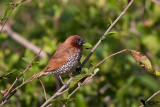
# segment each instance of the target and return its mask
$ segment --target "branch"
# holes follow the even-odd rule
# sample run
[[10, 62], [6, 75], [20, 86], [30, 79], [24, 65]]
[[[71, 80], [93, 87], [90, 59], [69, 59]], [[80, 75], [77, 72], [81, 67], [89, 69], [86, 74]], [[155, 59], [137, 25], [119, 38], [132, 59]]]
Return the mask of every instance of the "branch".
[[[101, 38], [104, 38], [105, 38], [105, 37], [114, 26], [121, 18], [126, 12], [130, 7], [134, 1], [135, 0], [131, 0], [127, 6], [116, 19], [109, 27], [106, 31]], [[100, 39], [97, 43], [92, 49], [88, 56], [87, 56], [83, 62], [80, 67], [80, 69], [83, 68], [83, 67], [93, 53], [96, 49], [101, 43], [101, 42], [104, 40]]]
[[[101, 61], [93, 67], [92, 68], [90, 71], [91, 71], [101, 64], [108, 59], [118, 54], [128, 51], [128, 49], [124, 49], [124, 50], [119, 51], [107, 57]], [[77, 88], [72, 91], [73, 92], [69, 94], [67, 98], [68, 100], [81, 86], [82, 85], [86, 82], [92, 78], [94, 78], [92, 77], [96, 75], [96, 73], [95, 73], [85, 79], [81, 84], [81, 85], [77, 87]]]
[[[153, 97], [160, 93], [160, 90], [156, 92], [145, 101], [145, 104], [150, 101]], [[145, 105], [140, 105], [140, 107], [143, 107]]]
[[[41, 49], [30, 42], [17, 33], [12, 30], [9, 25], [6, 24], [3, 29], [3, 31], [4, 31], [13, 39], [24, 46], [25, 47], [31, 50], [35, 53], [38, 54]], [[47, 57], [47, 54], [46, 53], [42, 51], [39, 55], [42, 59], [43, 58]], [[1, 25], [0, 28], [2, 28]]]
[[126, 51], [128, 51], [128, 49], [123, 49], [125, 50], [122, 50], [111, 55], [107, 57], [94, 66], [91, 70], [91, 71], [101, 64], [105, 61], [111, 57], [112, 57], [118, 54], [122, 53]]
[[[28, 0], [23, 0], [19, 1], [19, 2], [15, 4], [14, 5], [13, 3], [8, 5], [12, 5], [11, 9], [8, 11], [11, 11], [8, 17], [1, 20], [0, 19], [0, 23], [3, 23], [1, 27], [0, 25], [0, 35], [2, 31], [8, 32], [7, 33], [11, 38], [15, 40], [19, 43], [28, 48], [37, 54], [38, 54], [38, 53], [40, 50], [41, 49], [30, 42], [28, 41], [20, 35], [17, 33], [13, 31], [12, 30], [9, 25], [6, 24], [9, 18], [8, 18], [12, 13], [15, 8], [22, 3]], [[42, 51], [39, 56], [42, 58], [47, 57], [47, 54], [46, 53]]]
[[[15, 4], [12, 3], [12, 6], [10, 10], [9, 9], [10, 13], [8, 17], [1, 20], [0, 19], [0, 23], [4, 23], [2, 25], [2, 27], [0, 27], [0, 35], [1, 33], [3, 30], [3, 29], [9, 18], [8, 18], [12, 13], [15, 8], [22, 3], [26, 1], [27, 0], [21, 0], [21, 1]], [[8, 11], [7, 10], [7, 12], [8, 12]]]
[[[42, 105], [40, 106], [43, 107], [47, 106], [48, 103], [53, 99], [67, 91], [68, 91], [68, 90], [67, 86], [65, 85], [64, 85], [51, 97]], [[72, 80], [74, 77], [71, 77], [67, 82], [68, 85]], [[63, 89], [67, 88], [66, 90]]]
[[[105, 37], [113, 27], [120, 19], [126, 12], [130, 7], [134, 1], [135, 0], [131, 0], [127, 6], [122, 12], [116, 19], [109, 27], [103, 35], [102, 38], [106, 38]], [[101, 39], [100, 39], [95, 46], [94, 46], [89, 54], [82, 63], [79, 68], [80, 71], [84, 66], [85, 64], [89, 59], [98, 46], [100, 45], [103, 40]], [[44, 105], [43, 103], [41, 107], [43, 107], [47, 106], [47, 105], [50, 101], [60, 95], [57, 93], [61, 93], [66, 87], [64, 84], [54, 95], [45, 102], [44, 101]], [[67, 84], [69, 84], [74, 77], [74, 76], [78, 75], [79, 74], [78, 71], [79, 73], [78, 69], [75, 74], [73, 76], [73, 77], [72, 77], [68, 80]], [[88, 79], [87, 77], [86, 81]]]
[[160, 1], [156, 0], [153, 0], [151, 1], [158, 5], [159, 9], [160, 7]]
[[[9, 89], [0, 100], [1, 103], [2, 101], [1, 105], [2, 107], [2, 103], [5, 104], [4, 102], [7, 102], [8, 99], [6, 99], [7, 97], [8, 96], [17, 90], [19, 88], [17, 88], [13, 90], [13, 88], [18, 81], [24, 74], [24, 73], [30, 69], [35, 59], [38, 57], [42, 50], [45, 45], [43, 45], [43, 46], [39, 52], [33, 59], [31, 62], [21, 74], [17, 77], [16, 78], [15, 80]], [[21, 85], [26, 84], [26, 82], [24, 82], [19, 86], [23, 86]]]
[[44, 91], [45, 98], [47, 101], [47, 96], [45, 88], [43, 83], [38, 77], [38, 79], [40, 82]]

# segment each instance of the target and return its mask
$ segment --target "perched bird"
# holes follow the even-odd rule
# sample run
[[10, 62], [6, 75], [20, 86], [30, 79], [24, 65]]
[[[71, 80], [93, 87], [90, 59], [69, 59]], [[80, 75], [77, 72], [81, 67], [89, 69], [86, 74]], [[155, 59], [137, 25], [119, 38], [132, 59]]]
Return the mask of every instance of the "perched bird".
[[32, 80], [39, 77], [44, 75], [55, 74], [59, 76], [62, 82], [63, 83], [62, 79], [61, 79], [61, 75], [64, 75], [69, 73], [76, 69], [77, 66], [82, 56], [83, 45], [85, 42], [81, 37], [77, 35], [75, 35], [68, 37], [65, 41], [65, 42], [60, 45], [53, 56], [50, 60], [47, 65], [44, 69], [44, 70], [39, 73], [33, 76]]

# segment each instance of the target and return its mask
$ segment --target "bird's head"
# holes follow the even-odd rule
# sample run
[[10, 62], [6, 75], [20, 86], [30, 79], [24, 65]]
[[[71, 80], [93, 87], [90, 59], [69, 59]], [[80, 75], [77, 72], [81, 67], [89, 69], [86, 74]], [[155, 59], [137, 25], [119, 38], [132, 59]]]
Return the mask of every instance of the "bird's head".
[[83, 44], [86, 43], [81, 37], [77, 35], [73, 35], [73, 36], [68, 37], [65, 42], [68, 44], [72, 45], [70, 46], [78, 47], [82, 47]]

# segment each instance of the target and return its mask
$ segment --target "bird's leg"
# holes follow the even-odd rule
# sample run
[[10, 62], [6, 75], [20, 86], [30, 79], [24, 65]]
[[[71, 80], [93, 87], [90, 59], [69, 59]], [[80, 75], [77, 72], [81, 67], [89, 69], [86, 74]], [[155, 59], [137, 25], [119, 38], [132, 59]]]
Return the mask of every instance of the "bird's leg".
[[73, 77], [81, 73], [81, 68], [76, 68], [76, 72], [71, 76]]
[[59, 77], [63, 85], [66, 85], [64, 86], [68, 87], [68, 84], [63, 82], [63, 81], [61, 77], [60, 75]]
[[64, 83], [62, 79], [60, 75], [59, 77], [61, 81], [63, 85]]
[[79, 75], [81, 72], [81, 68], [77, 68], [76, 71], [76, 73], [77, 71]]
[[69, 75], [70, 79], [72, 76], [72, 74], [70, 72]]

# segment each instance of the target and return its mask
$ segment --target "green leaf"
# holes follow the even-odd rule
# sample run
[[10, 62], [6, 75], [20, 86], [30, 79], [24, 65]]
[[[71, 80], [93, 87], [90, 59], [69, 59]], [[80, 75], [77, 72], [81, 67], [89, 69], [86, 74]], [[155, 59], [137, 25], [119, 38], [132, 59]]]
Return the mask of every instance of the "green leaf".
[[11, 13], [9, 5], [4, 12], [1, 18], [2, 20], [9, 16]]
[[108, 20], [110, 23], [111, 25], [113, 22], [111, 18], [110, 18], [108, 18]]
[[8, 37], [6, 33], [1, 33], [0, 35], [0, 39], [4, 40], [5, 39]]
[[142, 85], [153, 91], [159, 90], [160, 88], [159, 82], [155, 79], [157, 78], [153, 78], [153, 76], [145, 74], [143, 75], [137, 75], [137, 81], [138, 81], [142, 84], [144, 84]]
[[107, 37], [105, 36], [103, 36], [99, 39], [102, 40], [103, 40]]
[[81, 85], [81, 83], [79, 81], [78, 84], [79, 88]]
[[88, 73], [89, 69], [87, 68], [83, 68], [83, 71], [86, 73]]
[[4, 12], [1, 18], [2, 19], [4, 19], [6, 16], [9, 10], [8, 7]]
[[143, 54], [142, 53], [135, 50], [130, 50], [131, 53], [133, 57], [138, 63], [139, 65], [149, 71], [153, 71], [152, 65], [149, 59]]
[[154, 69], [149, 59], [150, 58], [146, 58], [148, 57], [146, 56], [140, 52], [139, 52], [135, 50], [129, 50], [131, 53], [133, 57], [138, 63], [141, 67], [146, 69], [147, 71], [156, 75], [156, 76], [160, 76], [160, 72]]
[[156, 70], [154, 70], [154, 74], [157, 76], [160, 76], [160, 72]]
[[106, 35], [101, 37], [100, 40], [104, 40], [107, 36], [110, 36], [117, 33], [116, 31], [112, 31], [110, 32]]
[[87, 42], [88, 43], [86, 43], [82, 45], [86, 47], [84, 48], [91, 49], [92, 47], [92, 45], [91, 44]]
[[116, 31], [112, 31], [108, 33], [107, 36], [110, 36], [114, 34], [118, 34], [117, 33]]
[[26, 62], [26, 63], [30, 63], [31, 62], [29, 58], [26, 58], [22, 57], [22, 60]]
[[16, 72], [20, 72], [18, 70], [14, 70], [10, 72], [2, 75], [1, 77], [0, 75], [0, 80], [4, 79], [8, 79], [14, 75], [18, 73]]
[[33, 65], [39, 64], [41, 62], [37, 61], [33, 61]]
[[71, 82], [69, 87], [71, 88], [72, 87], [78, 82], [82, 79], [88, 77], [90, 75], [88, 74], [80, 74], [76, 76], [75, 76]]
[[76, 107], [87, 107], [87, 104], [85, 99], [83, 95], [81, 94], [76, 94], [76, 101], [75, 105], [76, 103]]
[[135, 50], [129, 50], [131, 53], [133, 57], [138, 63], [141, 67], [146, 69], [148, 71], [155, 74], [155, 75], [159, 76], [160, 74], [158, 71], [154, 70], [154, 69], [150, 61], [147, 57], [148, 56], [146, 56], [140, 52], [139, 52]]
[[99, 70], [99, 68], [95, 68], [94, 70], [94, 74], [96, 74]]

